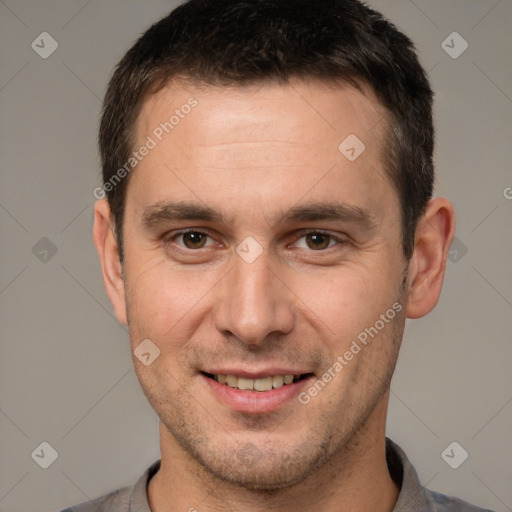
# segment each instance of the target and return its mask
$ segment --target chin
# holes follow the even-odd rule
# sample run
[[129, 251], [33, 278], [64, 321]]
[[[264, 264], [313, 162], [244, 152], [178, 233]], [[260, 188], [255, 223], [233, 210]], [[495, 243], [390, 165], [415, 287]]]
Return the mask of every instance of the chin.
[[247, 468], [239, 467], [234, 469], [233, 464], [230, 468], [207, 465], [202, 465], [211, 475], [218, 479], [234, 486], [260, 492], [268, 492], [277, 491], [284, 488], [288, 488], [301, 482], [305, 479], [304, 472], [296, 467], [292, 474], [286, 471], [283, 464], [272, 465], [268, 460], [264, 463], [259, 463]]
[[234, 486], [257, 492], [270, 493], [299, 484], [314, 472], [328, 457], [326, 447], [307, 443], [291, 448], [289, 452], [283, 450], [283, 446], [274, 448], [255, 444], [247, 442], [237, 449], [228, 449], [219, 447], [207, 449], [203, 446], [195, 446], [192, 455], [195, 459], [211, 477]]

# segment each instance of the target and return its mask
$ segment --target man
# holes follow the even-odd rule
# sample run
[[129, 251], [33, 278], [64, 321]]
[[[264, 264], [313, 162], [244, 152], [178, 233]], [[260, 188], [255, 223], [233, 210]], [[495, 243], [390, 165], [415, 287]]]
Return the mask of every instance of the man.
[[409, 39], [373, 10], [354, 0], [190, 0], [148, 30], [122, 59], [107, 90], [100, 130], [103, 183], [95, 210], [94, 239], [100, 256], [107, 292], [120, 322], [128, 326], [135, 369], [144, 392], [160, 419], [161, 461], [151, 467], [135, 485], [68, 510], [146, 512], [237, 510], [242, 511], [467, 511], [480, 510], [460, 500], [426, 490], [420, 484], [414, 468], [399, 447], [384, 436], [390, 384], [407, 318], [421, 318], [433, 309], [439, 297], [455, 223], [452, 205], [444, 198], [432, 199], [433, 178], [432, 92]]

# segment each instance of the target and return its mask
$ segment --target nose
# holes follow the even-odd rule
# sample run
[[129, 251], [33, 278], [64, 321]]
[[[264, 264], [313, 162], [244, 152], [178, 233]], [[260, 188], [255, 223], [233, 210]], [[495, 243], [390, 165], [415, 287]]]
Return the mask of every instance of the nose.
[[242, 258], [235, 254], [232, 270], [228, 274], [217, 291], [217, 300], [214, 310], [214, 321], [216, 328], [226, 336], [234, 336], [247, 345], [260, 345], [271, 336], [276, 337], [290, 332], [294, 324], [294, 311], [293, 294], [277, 274], [276, 269], [272, 269], [268, 250], [264, 250], [262, 254], [254, 261], [249, 263]]

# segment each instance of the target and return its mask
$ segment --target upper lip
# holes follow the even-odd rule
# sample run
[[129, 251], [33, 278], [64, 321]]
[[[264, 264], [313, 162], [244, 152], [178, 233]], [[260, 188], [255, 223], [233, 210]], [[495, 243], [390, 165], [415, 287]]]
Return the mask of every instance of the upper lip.
[[206, 369], [202, 372], [214, 375], [232, 375], [245, 378], [253, 379], [257, 379], [271, 376], [301, 375], [313, 372], [311, 372], [300, 369], [291, 369], [293, 368], [284, 369], [281, 367], [276, 367], [272, 368], [267, 368], [255, 371], [250, 371], [239, 369], [228, 369], [224, 368], [218, 369]]

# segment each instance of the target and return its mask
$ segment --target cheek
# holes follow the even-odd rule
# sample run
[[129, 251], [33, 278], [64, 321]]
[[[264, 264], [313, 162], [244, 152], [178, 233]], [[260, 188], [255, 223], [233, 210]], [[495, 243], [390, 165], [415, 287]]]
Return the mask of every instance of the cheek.
[[195, 329], [196, 319], [201, 312], [203, 304], [207, 302], [208, 291], [212, 289], [218, 279], [210, 272], [179, 268], [171, 264], [165, 257], [157, 256], [137, 265], [133, 259], [126, 273], [128, 281], [127, 292], [127, 303], [130, 331], [136, 332], [138, 337], [146, 337], [151, 339], [165, 341], [166, 345], [173, 344], [173, 340], [186, 337], [187, 332], [191, 332]]
[[291, 288], [300, 300], [302, 314], [325, 329], [330, 340], [329, 344], [335, 346], [354, 337], [366, 327], [374, 324], [381, 314], [385, 313], [397, 299], [398, 281], [398, 270], [391, 267], [391, 262], [385, 260], [381, 251], [375, 250], [352, 262], [348, 262], [338, 267], [308, 273], [294, 272], [293, 276], [289, 276]]

